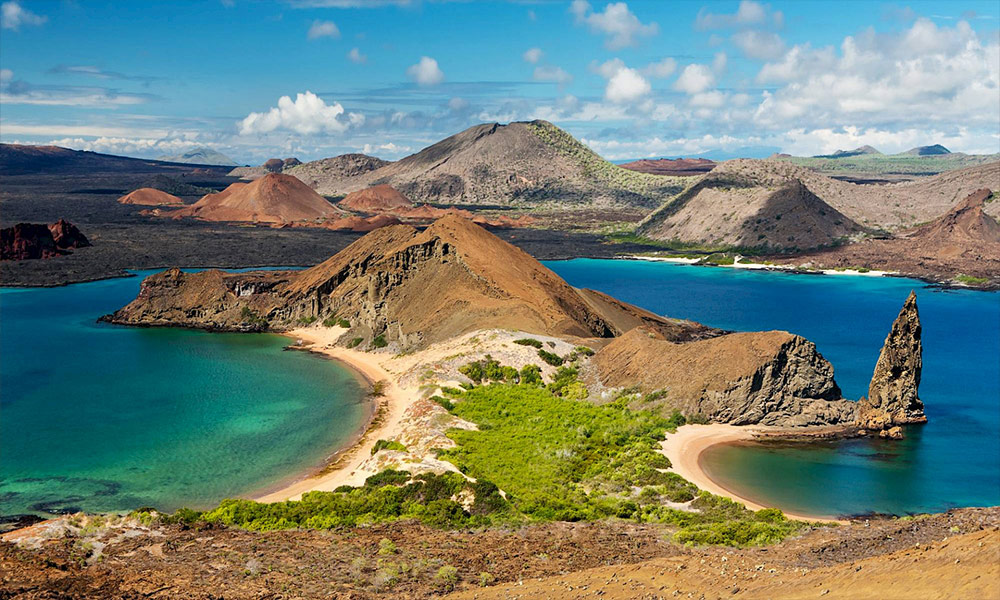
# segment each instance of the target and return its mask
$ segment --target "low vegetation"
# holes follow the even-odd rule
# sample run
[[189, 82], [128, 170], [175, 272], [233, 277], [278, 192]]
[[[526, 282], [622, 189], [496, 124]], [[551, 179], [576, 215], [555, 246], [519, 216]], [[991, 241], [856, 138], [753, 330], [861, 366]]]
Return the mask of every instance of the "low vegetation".
[[[478, 425], [476, 430], [452, 429], [447, 433], [457, 446], [437, 452], [440, 459], [453, 463], [460, 473], [418, 474], [389, 469], [369, 477], [361, 488], [343, 486], [332, 492], [309, 492], [299, 501], [266, 504], [231, 498], [208, 512], [180, 511], [172, 518], [187, 522], [202, 521], [257, 530], [300, 528], [337, 528], [414, 518], [433, 527], [458, 528], [491, 526], [553, 520], [574, 521], [616, 518], [672, 525], [676, 541], [689, 544], [757, 545], [775, 542], [799, 530], [804, 524], [788, 520], [778, 510], [750, 511], [738, 503], [702, 491], [668, 469], [671, 463], [657, 448], [664, 435], [688, 421], [678, 412], [667, 419], [654, 411], [629, 409], [642, 394], [627, 392], [611, 403], [600, 405], [585, 401], [587, 389], [578, 379], [576, 366], [561, 366], [547, 385], [537, 364], [514, 370], [488, 356], [460, 368], [475, 383], [466, 389], [446, 388], [430, 399], [458, 417]], [[372, 451], [407, 449], [397, 441], [379, 440]], [[663, 399], [663, 394], [653, 392], [646, 402]], [[446, 572], [440, 580], [444, 590], [450, 577]]]

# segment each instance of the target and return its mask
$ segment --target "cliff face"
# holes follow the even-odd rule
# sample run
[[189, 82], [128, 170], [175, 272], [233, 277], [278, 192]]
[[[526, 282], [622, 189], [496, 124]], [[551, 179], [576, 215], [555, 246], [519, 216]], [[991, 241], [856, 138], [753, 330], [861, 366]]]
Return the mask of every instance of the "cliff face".
[[662, 405], [665, 411], [679, 410], [687, 416], [700, 415], [712, 421], [740, 425], [753, 424], [791, 426], [844, 424], [854, 422], [856, 403], [841, 399], [841, 392], [833, 377], [833, 367], [817, 350], [814, 344], [799, 336], [780, 331], [733, 333], [709, 339], [676, 344], [641, 327], [618, 338], [597, 353], [592, 361], [601, 384], [614, 387], [638, 385], [643, 392], [665, 391]]
[[117, 323], [141, 325], [170, 325], [232, 330], [286, 329], [296, 325], [335, 317], [349, 322], [351, 331], [342, 339], [372, 341], [379, 336], [397, 349], [418, 347], [478, 329], [501, 328], [544, 334], [587, 338], [620, 336], [631, 323], [642, 322], [672, 340], [716, 335], [718, 331], [697, 324], [665, 319], [624, 303], [603, 301], [596, 295], [579, 292], [527, 254], [465, 219], [452, 216], [440, 219], [422, 232], [405, 225], [388, 226], [370, 233], [321, 264], [298, 273], [260, 272], [227, 274], [215, 270], [186, 275], [175, 269], [146, 278], [138, 298], [109, 318]]
[[921, 327], [915, 294], [911, 292], [895, 321], [885, 341], [870, 384], [868, 398], [859, 401], [858, 426], [865, 429], [884, 430], [897, 425], [912, 423], [923, 423], [927, 420], [918, 393], [922, 367], [922, 356]]

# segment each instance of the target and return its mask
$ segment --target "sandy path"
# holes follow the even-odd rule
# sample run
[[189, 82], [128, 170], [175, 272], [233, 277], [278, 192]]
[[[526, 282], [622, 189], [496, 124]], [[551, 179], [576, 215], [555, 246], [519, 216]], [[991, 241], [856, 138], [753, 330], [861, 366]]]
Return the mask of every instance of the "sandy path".
[[396, 382], [396, 377], [381, 364], [391, 355], [381, 355], [332, 346], [344, 330], [339, 328], [302, 328], [290, 331], [286, 335], [307, 344], [313, 344], [310, 350], [320, 353], [347, 364], [373, 382], [384, 381], [384, 395], [379, 399], [381, 404], [378, 414], [359, 440], [353, 444], [338, 457], [331, 470], [295, 482], [276, 491], [272, 491], [254, 499], [263, 502], [275, 502], [300, 499], [302, 494], [309, 491], [331, 491], [342, 485], [361, 486], [366, 478], [376, 473], [360, 469], [363, 462], [370, 457], [372, 448], [379, 439], [391, 438], [399, 434], [403, 415], [406, 410], [418, 397], [417, 389], [402, 388]]
[[[700, 488], [713, 494], [729, 498], [745, 505], [748, 509], [757, 510], [771, 507], [763, 505], [741, 496], [722, 486], [708, 476], [701, 466], [700, 459], [703, 452], [710, 447], [718, 444], [749, 440], [753, 438], [754, 429], [750, 428], [724, 424], [716, 424], [700, 425], [690, 424], [679, 427], [676, 433], [667, 435], [665, 441], [661, 442], [661, 451], [672, 463], [672, 470]], [[845, 523], [836, 519], [794, 513], [783, 511], [788, 518], [809, 521], [834, 522]]]

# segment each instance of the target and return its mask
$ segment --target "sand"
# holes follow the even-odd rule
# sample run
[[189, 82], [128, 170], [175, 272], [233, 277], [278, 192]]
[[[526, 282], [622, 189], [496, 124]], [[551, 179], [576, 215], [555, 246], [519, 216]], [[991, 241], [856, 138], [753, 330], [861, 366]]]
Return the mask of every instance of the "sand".
[[331, 491], [342, 485], [361, 486], [367, 477], [376, 474], [360, 468], [363, 462], [370, 457], [372, 448], [378, 439], [390, 439], [400, 434], [402, 415], [410, 405], [419, 398], [418, 390], [414, 388], [402, 388], [397, 383], [397, 378], [382, 365], [383, 361], [392, 358], [389, 354], [377, 354], [333, 346], [337, 339], [345, 330], [341, 328], [301, 328], [290, 331], [285, 335], [310, 346], [310, 350], [347, 364], [372, 382], [384, 381], [384, 395], [378, 399], [380, 404], [377, 413], [359, 441], [351, 446], [337, 457], [331, 468], [256, 498], [259, 502], [275, 502], [300, 499], [302, 494], [309, 491]]
[[[754, 436], [755, 429], [751, 428], [724, 424], [716, 424], [700, 425], [690, 424], [679, 427], [676, 433], [668, 434], [665, 441], [661, 442], [661, 451], [672, 462], [672, 470], [701, 489], [716, 495], [723, 496], [743, 504], [750, 510], [759, 510], [773, 507], [764, 505], [742, 496], [724, 487], [709, 477], [700, 464], [700, 458], [703, 452], [713, 445], [751, 440]], [[822, 516], [800, 514], [783, 511], [788, 518], [807, 521], [832, 522], [843, 523], [847, 522]]]

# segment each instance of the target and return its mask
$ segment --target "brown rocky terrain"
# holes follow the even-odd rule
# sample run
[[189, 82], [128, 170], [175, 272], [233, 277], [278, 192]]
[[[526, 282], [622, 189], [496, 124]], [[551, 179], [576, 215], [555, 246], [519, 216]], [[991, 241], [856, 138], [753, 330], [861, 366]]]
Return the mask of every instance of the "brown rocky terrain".
[[389, 185], [385, 184], [380, 184], [350, 193], [338, 203], [340, 207], [356, 212], [371, 213], [389, 212], [398, 209], [410, 208], [414, 205], [403, 195]]
[[863, 428], [879, 431], [888, 431], [884, 437], [901, 437], [901, 430], [892, 430], [895, 426], [914, 423], [923, 423], [927, 421], [923, 405], [918, 396], [922, 367], [922, 357], [921, 326], [915, 293], [911, 292], [885, 340], [870, 383], [868, 397], [859, 400], [858, 425]]
[[623, 168], [639, 172], [657, 175], [680, 176], [698, 176], [709, 172], [718, 164], [713, 161], [702, 158], [682, 159], [642, 159], [618, 165]]
[[271, 173], [249, 183], [235, 182], [221, 192], [207, 195], [194, 204], [162, 215], [175, 218], [192, 217], [208, 221], [245, 222], [275, 224], [322, 220], [343, 215], [340, 210], [295, 177], [283, 174]]
[[605, 161], [564, 131], [545, 121], [502, 124], [493, 123], [474, 126], [403, 159], [360, 174], [348, 175], [337, 169], [325, 171], [310, 162], [289, 171], [327, 195], [343, 195], [381, 183], [388, 184], [415, 202], [451, 205], [496, 205], [569, 209], [587, 207], [613, 206], [637, 211], [654, 208], [684, 187], [683, 180], [629, 171]]
[[[82, 175], [86, 174], [122, 172], [142, 173], [171, 172], [177, 173], [190, 171], [192, 167], [156, 160], [151, 160], [109, 155], [87, 151], [79, 151], [56, 146], [38, 146], [14, 144], [0, 144], [0, 175], [19, 175], [53, 173]], [[208, 166], [211, 172], [225, 172], [228, 168]]]
[[[1000, 508], [958, 510], [912, 518], [859, 520], [843, 526], [810, 528], [802, 536], [762, 548], [688, 547], [668, 542], [670, 528], [612, 520], [594, 523], [553, 523], [524, 526], [512, 530], [448, 531], [406, 522], [329, 531], [297, 530], [254, 532], [233, 528], [152, 524], [147, 526], [130, 519], [100, 522], [86, 517], [67, 517], [9, 535], [0, 544], [0, 597], [88, 599], [177, 598], [190, 600], [283, 598], [390, 599], [440, 597], [452, 592], [456, 598], [620, 598], [789, 599], [822, 598], [887, 600], [986, 599], [1000, 595]], [[457, 568], [454, 580], [435, 577], [442, 565]]]
[[229, 173], [229, 176], [250, 180], [259, 178], [269, 173], [280, 173], [293, 167], [303, 164], [298, 158], [291, 157], [286, 159], [275, 158], [269, 159], [259, 166], [245, 166], [233, 168]]
[[22, 223], [0, 230], [0, 260], [18, 260], [51, 258], [68, 254], [70, 250], [92, 245], [76, 226], [61, 219], [51, 225], [27, 223]]
[[854, 423], [857, 403], [842, 399], [841, 391], [833, 377], [834, 368], [817, 350], [814, 344], [799, 336], [780, 331], [732, 333], [709, 339], [677, 344], [643, 328], [635, 328], [599, 350], [592, 360], [598, 379], [603, 385], [622, 388], [638, 385], [643, 392], [665, 391], [664, 399], [658, 401], [667, 413], [678, 410], [687, 415], [699, 415], [711, 421], [741, 425], [753, 424], [789, 426], [848, 424]]
[[966, 282], [974, 285], [994, 288], [1000, 286], [1000, 224], [985, 210], [1000, 203], [993, 201], [990, 190], [982, 189], [972, 193], [946, 213], [930, 223], [900, 232], [889, 239], [872, 239], [846, 246], [798, 256], [793, 259], [781, 258], [778, 262], [824, 268], [855, 268], [862, 267], [874, 270], [891, 270], [935, 281], [951, 281], [962, 276], [979, 279]]
[[776, 249], [807, 249], [831, 245], [863, 232], [864, 228], [825, 202], [800, 180], [793, 178], [780, 182], [753, 172], [747, 172], [738, 161], [730, 161], [717, 168], [645, 219], [637, 230], [639, 234], [652, 239], [708, 246], [769, 248]]
[[580, 293], [529, 255], [465, 219], [449, 215], [422, 231], [403, 225], [385, 227], [372, 232], [323, 263], [301, 272], [257, 272], [230, 274], [212, 270], [188, 275], [175, 268], [145, 279], [138, 298], [109, 318], [115, 322], [134, 325], [183, 326], [230, 330], [285, 329], [304, 320], [345, 319], [352, 325], [343, 338], [381, 339], [392, 348], [401, 350], [417, 347], [483, 328], [506, 328], [535, 333], [602, 339], [625, 333], [614, 324], [641, 320], [669, 339], [691, 339], [719, 333], [701, 325], [662, 318], [622, 302], [592, 302], [593, 295]]
[[356, 153], [352, 153], [291, 166], [287, 168], [289, 174], [297, 177], [311, 186], [318, 189], [322, 181], [332, 178], [337, 179], [358, 176], [390, 164], [390, 161], [386, 161], [377, 157]]
[[[996, 187], [1000, 177], [1000, 161], [951, 171], [913, 181], [887, 185], [864, 185], [838, 180], [779, 159], [738, 159], [722, 163], [691, 188], [678, 195], [645, 219], [638, 230], [658, 239], [671, 239], [657, 235], [660, 224], [676, 213], [684, 210], [684, 206], [673, 206], [677, 200], [687, 203], [692, 197], [711, 192], [703, 206], [692, 217], [705, 215], [700, 225], [678, 230], [694, 242], [712, 238], [712, 226], [724, 232], [733, 229], [732, 218], [742, 216], [748, 201], [769, 195], [780, 189], [792, 186], [806, 206], [817, 210], [815, 198], [828, 205], [850, 220], [865, 228], [880, 228], [891, 231], [908, 228], [939, 217], [960, 201], [979, 189]], [[1000, 205], [992, 202], [985, 210], [994, 216], [1000, 213]], [[673, 220], [670, 225], [680, 226]]]
[[154, 188], [145, 187], [133, 191], [125, 195], [118, 199], [118, 203], [129, 205], [158, 206], [171, 206], [184, 205], [183, 201], [178, 197]]

